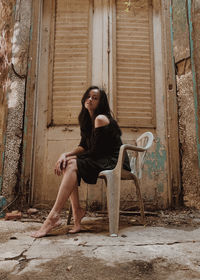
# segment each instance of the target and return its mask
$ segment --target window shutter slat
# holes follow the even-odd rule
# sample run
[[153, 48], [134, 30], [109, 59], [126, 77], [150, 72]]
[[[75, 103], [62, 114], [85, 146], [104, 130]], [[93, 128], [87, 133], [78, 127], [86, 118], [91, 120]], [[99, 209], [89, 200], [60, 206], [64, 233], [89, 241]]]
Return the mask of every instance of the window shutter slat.
[[116, 89], [117, 93], [116, 110], [117, 118], [121, 126], [136, 126], [140, 127], [149, 126], [154, 126], [155, 121], [154, 94], [154, 78], [152, 52], [152, 30], [151, 1], [147, 0], [139, 1], [132, 1], [131, 4], [130, 10], [126, 10], [127, 6], [127, 2], [118, 0], [116, 2]]
[[52, 117], [54, 125], [77, 124], [78, 113], [80, 112], [81, 104], [80, 102], [84, 89], [86, 89], [89, 83], [89, 73], [88, 69], [89, 59], [89, 36], [90, 0], [56, 0], [55, 22], [54, 55], [53, 70], [52, 93]]

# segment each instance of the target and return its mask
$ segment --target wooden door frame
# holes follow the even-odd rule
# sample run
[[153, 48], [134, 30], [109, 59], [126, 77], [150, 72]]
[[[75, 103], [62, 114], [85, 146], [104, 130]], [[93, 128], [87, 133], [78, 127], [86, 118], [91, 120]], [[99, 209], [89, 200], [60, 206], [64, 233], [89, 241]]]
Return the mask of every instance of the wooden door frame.
[[[24, 137], [23, 156], [21, 180], [21, 187], [26, 202], [32, 203], [33, 167], [33, 163], [35, 150], [35, 129], [37, 125], [36, 114], [37, 116], [37, 106], [36, 106], [38, 90], [38, 65], [40, 49], [40, 27], [42, 16], [42, 12], [43, 0], [33, 0], [32, 24], [32, 34], [29, 52], [29, 67], [26, 91], [26, 105], [24, 127]], [[179, 153], [178, 130], [177, 111], [173, 109], [176, 108], [176, 84], [174, 76], [173, 61], [173, 56], [171, 50], [172, 47], [170, 27], [170, 4], [163, 0], [153, 0], [154, 4], [160, 2], [162, 14], [162, 20], [163, 24], [162, 29], [164, 35], [162, 41], [164, 48], [165, 66], [164, 64], [165, 78], [166, 108], [167, 131], [168, 157], [168, 170], [170, 171], [168, 175], [168, 202], [166, 206], [178, 205], [178, 198], [180, 191], [180, 170]], [[109, 75], [113, 75], [112, 70]], [[115, 91], [113, 87], [111, 91]]]
[[34, 146], [36, 122], [36, 103], [37, 97], [38, 75], [38, 59], [40, 48], [40, 29], [42, 14], [42, 10], [43, 0], [32, 0], [32, 7], [31, 30], [31, 34], [28, 58], [28, 73], [26, 87], [25, 113], [24, 118], [24, 131], [23, 146], [22, 169], [21, 178], [20, 182], [21, 190], [23, 194], [23, 203], [26, 204], [31, 205], [32, 193], [33, 160], [35, 144]]
[[173, 40], [172, 17], [172, 10], [171, 1], [166, 1], [162, 0], [162, 12], [163, 24], [162, 28], [164, 36], [163, 37], [163, 42], [165, 58], [165, 80], [166, 102], [166, 114], [167, 128], [168, 150], [168, 165], [169, 175], [168, 173], [169, 182], [168, 193], [169, 191], [168, 200], [169, 198], [168, 205], [171, 207], [176, 207], [180, 206], [181, 182], [180, 160], [179, 143], [178, 118], [177, 98], [176, 89], [176, 85], [175, 66], [173, 52]]

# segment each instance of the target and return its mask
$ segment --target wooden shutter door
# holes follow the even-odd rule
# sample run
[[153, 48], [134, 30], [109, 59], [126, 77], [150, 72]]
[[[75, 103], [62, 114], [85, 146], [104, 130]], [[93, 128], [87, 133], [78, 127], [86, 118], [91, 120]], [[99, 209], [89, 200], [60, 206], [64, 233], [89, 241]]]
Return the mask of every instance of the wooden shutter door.
[[153, 53], [152, 15], [152, 10], [151, 1], [147, 0], [135, 1], [130, 1], [130, 6], [128, 5], [128, 1], [117, 0], [116, 3], [116, 93], [116, 113], [118, 121], [121, 126], [151, 127], [155, 126], [154, 88], [153, 58], [152, 51]]
[[54, 28], [55, 32], [54, 37], [53, 75], [52, 80], [52, 94], [51, 122], [54, 125], [77, 124], [77, 119], [81, 106], [80, 100], [83, 93], [83, 90], [87, 88], [90, 82], [90, 44], [90, 0], [57, 0], [55, 3], [56, 14], [55, 12], [55, 24]]

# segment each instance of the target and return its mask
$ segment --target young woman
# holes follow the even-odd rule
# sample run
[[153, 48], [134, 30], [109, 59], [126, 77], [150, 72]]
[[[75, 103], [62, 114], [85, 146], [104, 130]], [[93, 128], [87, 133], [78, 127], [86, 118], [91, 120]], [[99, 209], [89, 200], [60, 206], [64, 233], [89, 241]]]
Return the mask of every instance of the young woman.
[[[31, 235], [37, 238], [45, 236], [52, 229], [61, 224], [60, 213], [64, 206], [68, 198], [70, 198], [74, 221], [74, 226], [70, 233], [75, 233], [80, 231], [81, 227], [81, 221], [85, 214], [85, 211], [80, 206], [79, 202], [78, 189], [81, 179], [90, 184], [95, 184], [99, 173], [103, 170], [113, 169], [116, 165], [119, 153], [120, 146], [122, 145], [121, 136], [121, 131], [117, 123], [113, 118], [111, 114], [110, 109], [105, 91], [93, 85], [92, 87], [88, 88], [82, 98], [82, 108], [79, 117], [79, 121], [81, 132], [81, 140], [79, 146], [72, 151], [61, 155], [56, 163], [55, 170], [55, 174], [59, 176], [63, 174], [63, 176], [55, 203], [47, 218], [39, 230]], [[124, 163], [124, 168], [130, 171], [128, 156], [126, 155]]]

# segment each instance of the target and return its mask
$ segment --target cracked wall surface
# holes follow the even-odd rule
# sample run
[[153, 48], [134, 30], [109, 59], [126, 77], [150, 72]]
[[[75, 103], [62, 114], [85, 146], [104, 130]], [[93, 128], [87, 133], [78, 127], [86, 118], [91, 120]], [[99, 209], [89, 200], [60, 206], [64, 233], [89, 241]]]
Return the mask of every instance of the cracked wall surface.
[[11, 1], [5, 1], [1, 0], [0, 3], [0, 194], [2, 189], [2, 177], [4, 158], [4, 151], [5, 135], [4, 133], [6, 124], [7, 108], [7, 99], [6, 97], [7, 91], [10, 85], [10, 79], [8, 74], [11, 61], [12, 45], [11, 41], [13, 32], [13, 26], [14, 22], [13, 13], [14, 8], [15, 0]]
[[8, 107], [6, 135], [5, 153], [5, 157], [3, 175], [3, 186], [2, 193], [9, 201], [13, 199], [19, 191], [18, 187], [20, 171], [20, 165], [21, 147], [23, 135], [23, 124], [24, 102], [27, 67], [27, 58], [29, 46], [30, 29], [31, 11], [31, 0], [16, 0], [14, 8], [14, 27], [12, 39], [12, 53], [11, 64], [9, 68], [10, 86], [9, 90], [7, 93], [7, 103]]
[[194, 8], [193, 21], [194, 39], [194, 58], [196, 73], [197, 83], [198, 87], [197, 85], [198, 100], [200, 100], [200, 86], [199, 88], [200, 82], [200, 45], [200, 1], [198, 0], [194, 0]]
[[[179, 124], [179, 135], [181, 159], [182, 193], [183, 202], [185, 206], [200, 208], [200, 203], [199, 184], [200, 180], [199, 176], [198, 151], [198, 135], [196, 127], [196, 124], [198, 116], [195, 108], [196, 104], [195, 104], [194, 79], [195, 74], [191, 64], [192, 63], [191, 54], [190, 28], [188, 16], [188, 1], [184, 0], [173, 0], [173, 15], [174, 49], [174, 55], [176, 67], [177, 93]], [[196, 59], [196, 64], [199, 60], [199, 52], [196, 47], [194, 51]], [[194, 23], [196, 22], [195, 16], [193, 17]]]

